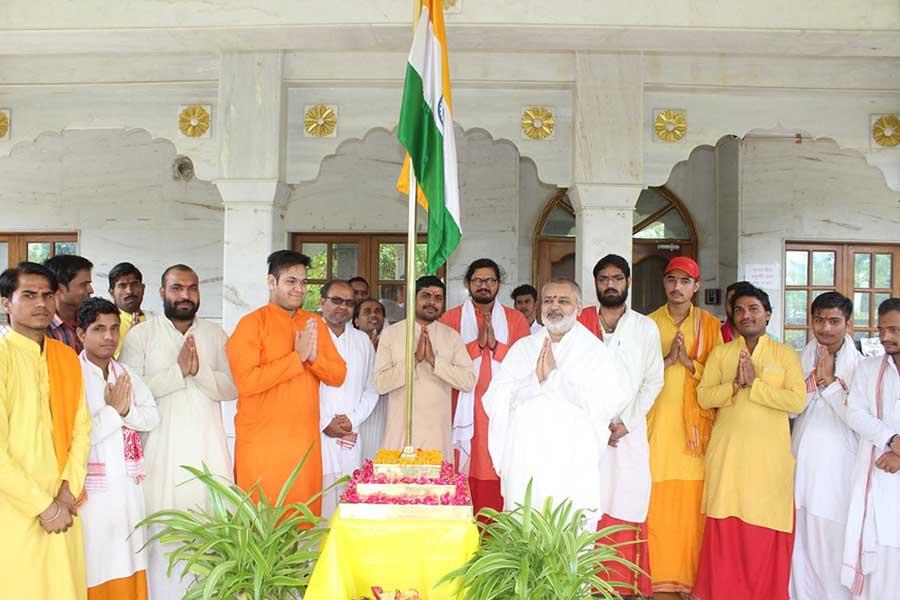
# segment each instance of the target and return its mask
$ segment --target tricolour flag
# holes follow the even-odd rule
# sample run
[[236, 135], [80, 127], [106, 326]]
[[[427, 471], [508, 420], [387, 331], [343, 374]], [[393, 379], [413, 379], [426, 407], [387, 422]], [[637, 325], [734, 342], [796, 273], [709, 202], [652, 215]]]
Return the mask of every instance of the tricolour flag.
[[418, 187], [417, 194], [418, 202], [428, 211], [427, 268], [429, 273], [434, 273], [458, 246], [461, 238], [461, 228], [455, 141], [451, 105], [451, 92], [442, 0], [422, 0], [421, 10], [408, 60], [397, 137], [408, 152], [396, 187], [402, 192], [409, 194], [409, 165], [413, 165]]

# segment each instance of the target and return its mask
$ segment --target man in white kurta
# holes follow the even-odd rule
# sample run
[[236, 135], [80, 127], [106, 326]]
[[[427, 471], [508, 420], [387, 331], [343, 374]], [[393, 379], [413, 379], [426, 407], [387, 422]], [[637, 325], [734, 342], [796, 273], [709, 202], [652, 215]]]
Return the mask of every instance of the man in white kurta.
[[[166, 314], [149, 319], [131, 329], [127, 337], [119, 360], [130, 367], [149, 387], [158, 405], [161, 424], [148, 435], [145, 446], [146, 479], [144, 486], [147, 514], [166, 509], [206, 508], [208, 503], [207, 489], [180, 466], [185, 465], [202, 468], [204, 464], [216, 475], [232, 481], [232, 464], [226, 442], [220, 403], [236, 399], [237, 392], [233, 384], [225, 352], [227, 335], [217, 324], [195, 317], [199, 306], [198, 276], [187, 267], [177, 266], [166, 270], [160, 291]], [[169, 549], [155, 542], [149, 548], [148, 580], [151, 600], [168, 600], [182, 597], [191, 581], [181, 580], [178, 566], [167, 576]]]
[[[353, 313], [354, 291], [348, 282], [334, 281], [323, 286], [321, 300], [322, 313], [335, 347], [346, 364], [347, 370], [343, 384], [339, 388], [320, 383], [320, 416], [323, 486], [323, 491], [345, 475], [350, 475], [362, 465], [362, 443], [360, 425], [368, 418], [379, 398], [374, 386], [374, 367], [375, 349], [369, 336], [349, 324]], [[322, 516], [328, 520], [333, 514], [346, 484], [326, 490], [323, 495]]]
[[492, 460], [500, 477], [505, 509], [511, 509], [524, 501], [528, 483], [532, 481], [532, 504], [539, 507], [550, 497], [556, 505], [570, 499], [575, 508], [587, 511], [586, 527], [593, 531], [601, 513], [601, 467], [609, 438], [609, 423], [631, 400], [617, 361], [600, 340], [576, 321], [582, 305], [580, 289], [571, 280], [555, 279], [545, 285], [541, 295], [544, 330], [515, 342], [495, 375], [482, 401], [490, 420], [489, 445]]
[[[92, 417], [91, 443], [85, 487], [88, 499], [79, 511], [83, 521], [88, 588], [105, 590], [108, 596], [115, 593], [124, 600], [145, 598], [147, 593], [146, 574], [147, 554], [140, 551], [146, 541], [145, 531], [135, 527], [145, 516], [145, 504], [143, 491], [144, 467], [141, 435], [158, 426], [159, 416], [156, 403], [149, 389], [133, 371], [112, 358], [118, 346], [120, 320], [118, 308], [106, 299], [91, 298], [82, 303], [78, 313], [78, 334], [85, 347], [80, 356], [88, 409]], [[100, 588], [105, 584], [117, 586], [113, 588]]]
[[900, 586], [900, 472], [900, 364], [900, 298], [892, 298], [883, 302], [879, 308], [878, 332], [886, 355], [863, 360], [856, 369], [848, 400], [848, 423], [861, 436], [852, 478], [850, 509], [848, 514], [840, 581], [850, 589], [854, 596], [866, 600], [880, 600], [897, 597]]
[[817, 297], [812, 306], [814, 339], [807, 344], [800, 358], [807, 389], [807, 406], [795, 420], [792, 435], [792, 450], [796, 459], [795, 476], [795, 500], [796, 512], [795, 537], [791, 569], [790, 594], [791, 600], [850, 600], [850, 591], [839, 582], [847, 514], [850, 500], [846, 485], [851, 476], [858, 445], [858, 437], [847, 423], [847, 396], [857, 365], [862, 359], [847, 331], [852, 312], [852, 302], [837, 292], [828, 292]]

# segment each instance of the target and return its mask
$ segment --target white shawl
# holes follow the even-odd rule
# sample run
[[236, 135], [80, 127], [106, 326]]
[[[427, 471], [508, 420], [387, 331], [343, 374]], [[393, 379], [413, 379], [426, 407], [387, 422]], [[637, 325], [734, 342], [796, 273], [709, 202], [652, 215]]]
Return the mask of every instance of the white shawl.
[[[474, 435], [474, 407], [477, 382], [480, 372], [483, 359], [483, 354], [474, 359], [474, 370], [476, 377], [476, 384], [471, 391], [460, 391], [453, 424], [452, 437], [453, 448], [459, 451], [460, 455], [459, 463], [460, 471], [468, 474], [471, 449], [471, 441]], [[470, 297], [462, 306], [461, 313], [460, 336], [464, 344], [468, 344], [478, 338], [479, 331], [473, 302]], [[507, 344], [508, 340], [508, 324], [504, 308], [500, 302], [495, 301], [492, 311], [491, 320], [495, 339], [499, 343]], [[496, 373], [499, 363], [491, 357], [491, 374]]]

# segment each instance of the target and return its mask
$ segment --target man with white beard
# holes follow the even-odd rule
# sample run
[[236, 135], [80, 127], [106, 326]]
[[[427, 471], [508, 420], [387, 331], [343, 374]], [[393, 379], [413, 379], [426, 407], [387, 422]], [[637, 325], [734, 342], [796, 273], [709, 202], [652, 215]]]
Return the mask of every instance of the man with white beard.
[[[489, 420], [489, 451], [500, 478], [505, 510], [523, 502], [528, 484], [532, 481], [532, 503], [539, 508], [548, 497], [558, 504], [569, 498], [576, 509], [586, 509], [588, 516], [587, 528], [593, 531], [600, 516], [601, 463], [609, 438], [609, 423], [631, 399], [614, 358], [604, 344], [577, 321], [582, 308], [581, 290], [575, 282], [564, 278], [555, 278], [545, 285], [541, 294], [543, 330], [520, 340], [512, 347], [494, 375], [483, 401]], [[598, 394], [598, 380], [604, 382], [602, 394]]]

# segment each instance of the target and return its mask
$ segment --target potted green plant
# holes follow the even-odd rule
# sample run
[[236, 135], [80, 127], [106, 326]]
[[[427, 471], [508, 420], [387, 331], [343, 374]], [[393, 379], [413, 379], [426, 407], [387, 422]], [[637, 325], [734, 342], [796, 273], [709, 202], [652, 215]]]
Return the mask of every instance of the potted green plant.
[[574, 510], [570, 500], [555, 506], [549, 498], [540, 509], [532, 507], [530, 482], [523, 504], [510, 511], [499, 512], [492, 509], [484, 509], [478, 514], [486, 520], [480, 523], [480, 547], [469, 561], [443, 578], [440, 583], [457, 581], [460, 600], [584, 600], [595, 598], [614, 600], [622, 598], [614, 588], [635, 589], [628, 583], [603, 580], [599, 574], [605, 573], [604, 563], [618, 563], [635, 572], [641, 572], [639, 567], [621, 557], [618, 548], [623, 544], [605, 544], [601, 541], [615, 533], [631, 528], [627, 526], [614, 526], [595, 532], [586, 530], [584, 510]]
[[[318, 556], [319, 543], [327, 531], [324, 527], [317, 527], [325, 520], [313, 514], [308, 505], [322, 495], [322, 491], [303, 503], [284, 504], [286, 497], [310, 454], [311, 447], [291, 473], [273, 504], [258, 484], [246, 491], [211, 473], [204, 464], [202, 469], [182, 466], [208, 489], [210, 512], [195, 509], [159, 511], [147, 517], [137, 527], [153, 526], [157, 531], [144, 547], [154, 540], [177, 546], [169, 555], [168, 574], [180, 568], [181, 576], [194, 578], [183, 600], [294, 600], [306, 589]], [[338, 485], [347, 481], [346, 477], [333, 484]], [[258, 502], [253, 499], [258, 493]]]

